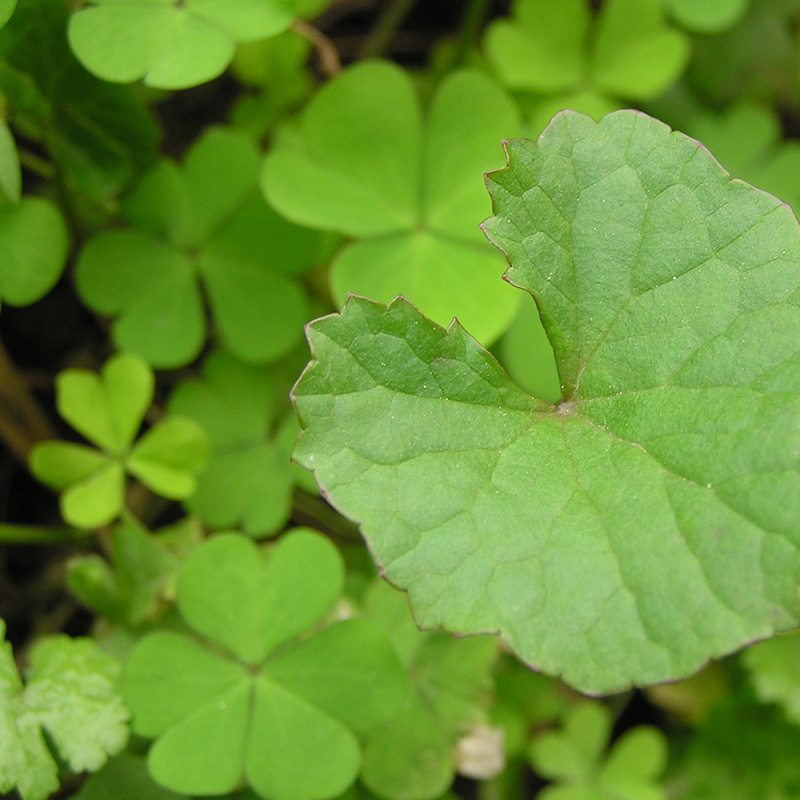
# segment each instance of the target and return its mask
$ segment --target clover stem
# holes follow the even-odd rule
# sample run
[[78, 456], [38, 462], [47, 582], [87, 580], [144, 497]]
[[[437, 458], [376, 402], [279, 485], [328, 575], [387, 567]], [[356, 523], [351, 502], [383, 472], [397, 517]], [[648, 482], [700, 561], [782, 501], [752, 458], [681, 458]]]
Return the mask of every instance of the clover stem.
[[0, 524], [0, 542], [18, 544], [64, 544], [83, 541], [89, 539], [94, 535], [94, 531], [87, 531], [65, 526], [46, 526], [11, 524]]
[[491, 7], [491, 0], [470, 0], [465, 9], [452, 59], [451, 67], [456, 67], [462, 65], [469, 50], [477, 41], [480, 32]]
[[341, 72], [342, 67], [338, 52], [333, 42], [321, 31], [303, 20], [295, 19], [292, 23], [291, 28], [295, 33], [309, 41], [317, 51], [320, 67], [325, 76], [330, 78], [334, 77]]
[[333, 538], [349, 542], [360, 541], [361, 537], [358, 527], [335, 511], [323, 498], [312, 494], [300, 489], [296, 489], [293, 498], [293, 506], [292, 521], [301, 525], [308, 525], [328, 534]]
[[26, 462], [31, 448], [38, 442], [59, 437], [50, 420], [30, 390], [28, 385], [11, 360], [1, 342], [0, 344], [0, 435], [20, 460]]
[[416, 0], [389, 0], [363, 44], [359, 53], [361, 58], [377, 57], [383, 54], [394, 36], [398, 28], [416, 2]]

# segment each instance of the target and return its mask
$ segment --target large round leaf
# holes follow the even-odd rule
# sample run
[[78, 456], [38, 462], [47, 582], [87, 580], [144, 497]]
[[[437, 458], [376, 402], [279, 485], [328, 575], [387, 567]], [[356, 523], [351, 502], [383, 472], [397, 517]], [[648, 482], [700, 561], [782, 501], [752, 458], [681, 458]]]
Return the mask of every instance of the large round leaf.
[[729, 177], [698, 143], [637, 112], [623, 111], [597, 122], [571, 111], [558, 116], [536, 144], [521, 140], [508, 144], [509, 166], [489, 179], [496, 213], [486, 228], [513, 263], [507, 279], [534, 294], [559, 367], [562, 400], [554, 405], [534, 400], [512, 384], [495, 360], [456, 324], [443, 331], [400, 299], [387, 308], [358, 298], [309, 328], [314, 361], [294, 390], [304, 432], [295, 453], [337, 507], [360, 524], [389, 581], [408, 590], [418, 623], [465, 633], [498, 631], [524, 660], [589, 692], [605, 692], [687, 676], [706, 660], [796, 624], [800, 536], [800, 237], [795, 217], [781, 201]]

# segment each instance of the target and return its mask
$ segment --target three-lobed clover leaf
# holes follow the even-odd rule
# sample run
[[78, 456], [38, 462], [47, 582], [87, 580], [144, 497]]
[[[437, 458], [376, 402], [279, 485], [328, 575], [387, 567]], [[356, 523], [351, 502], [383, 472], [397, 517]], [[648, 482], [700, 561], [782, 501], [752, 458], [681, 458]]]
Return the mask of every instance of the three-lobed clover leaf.
[[88, 370], [70, 369], [59, 374], [56, 387], [58, 412], [71, 426], [100, 450], [75, 443], [58, 441], [38, 443], [30, 453], [30, 469], [38, 479], [62, 492], [61, 510], [64, 520], [78, 527], [95, 528], [108, 523], [119, 515], [124, 506], [125, 472], [130, 473], [153, 491], [171, 499], [185, 499], [195, 491], [197, 474], [203, 467], [208, 457], [208, 443], [204, 431], [193, 421], [177, 417], [168, 418], [153, 426], [134, 445], [134, 440], [153, 398], [154, 376], [148, 364], [133, 354], [118, 354], [107, 361], [100, 376]]
[[388, 632], [395, 650], [408, 673], [412, 687], [397, 713], [367, 736], [361, 781], [380, 797], [425, 800], [440, 797], [452, 784], [456, 769], [456, 742], [475, 724], [485, 722], [491, 682], [491, 669], [497, 654], [496, 641], [489, 637], [453, 638], [441, 632], [421, 632], [414, 623], [405, 596], [382, 581], [376, 581], [367, 592], [365, 604], [369, 617], [378, 621]]
[[490, 79], [474, 70], [452, 74], [441, 84], [424, 116], [412, 79], [396, 65], [374, 60], [353, 66], [322, 88], [306, 107], [300, 123], [299, 136], [283, 138], [266, 158], [261, 183], [268, 199], [281, 214], [301, 224], [339, 232], [356, 240], [342, 248], [330, 269], [333, 294], [341, 303], [350, 291], [387, 301], [400, 292], [409, 297], [431, 318], [444, 324], [456, 315], [485, 344], [495, 340], [512, 321], [519, 300], [497, 278], [503, 269], [497, 253], [488, 248], [477, 227], [489, 209], [480, 174], [497, 162], [499, 140], [519, 131], [518, 113], [513, 103]]
[[358, 738], [391, 716], [409, 688], [402, 668], [379, 624], [366, 619], [352, 619], [319, 628], [319, 623], [331, 610], [343, 587], [343, 564], [335, 546], [313, 531], [297, 528], [280, 539], [267, 558], [250, 539], [238, 534], [223, 534], [213, 537], [189, 556], [178, 575], [177, 602], [182, 617], [210, 646], [180, 633], [158, 632], [141, 639], [125, 665], [122, 691], [132, 710], [134, 732], [157, 740], [148, 753], [149, 772], [162, 785], [186, 794], [223, 794], [247, 782], [259, 795], [275, 800], [319, 800], [342, 793], [356, 778], [361, 760]]
[[207, 295], [220, 339], [238, 357], [251, 362], [267, 362], [288, 353], [298, 342], [307, 313], [307, 296], [293, 278], [315, 259], [318, 237], [278, 217], [261, 198], [257, 183], [259, 156], [254, 144], [242, 135], [223, 129], [211, 129], [188, 151], [181, 168], [166, 160], [146, 175], [124, 204], [124, 214], [135, 227], [125, 230], [105, 230], [90, 240], [79, 256], [76, 272], [77, 290], [90, 308], [116, 318], [111, 334], [119, 347], [141, 355], [156, 367], [169, 368], [186, 365], [198, 356], [207, 338], [203, 294]]
[[10, 644], [4, 641], [6, 626], [0, 619], [0, 792], [10, 792], [16, 787], [23, 800], [44, 800], [59, 788], [59, 769], [45, 737], [45, 731], [61, 760], [74, 772], [99, 770], [109, 756], [118, 753], [125, 747], [128, 737], [128, 712], [116, 688], [119, 666], [115, 660], [101, 652], [95, 642], [89, 639], [73, 639], [64, 635], [42, 638], [30, 649], [28, 678], [24, 685], [17, 669]]
[[512, 263], [506, 278], [534, 295], [554, 353], [563, 392], [557, 405], [532, 399], [511, 382], [491, 355], [455, 323], [444, 331], [400, 298], [388, 307], [355, 297], [340, 312], [309, 325], [312, 361], [293, 391], [303, 431], [294, 452], [335, 506], [359, 525], [390, 582], [408, 591], [416, 620], [425, 628], [440, 626], [458, 633], [497, 631], [525, 662], [592, 694], [685, 677], [709, 659], [796, 625], [800, 502], [800, 234], [790, 207], [728, 175], [699, 143], [638, 112], [624, 110], [596, 122], [572, 111], [559, 114], [536, 143], [521, 140], [507, 143], [509, 166], [489, 176], [496, 214], [484, 226]]
[[273, 375], [265, 368], [247, 364], [222, 351], [209, 356], [204, 365], [202, 378], [184, 381], [170, 396], [169, 409], [172, 413], [194, 420], [207, 431], [212, 449], [208, 465], [198, 479], [197, 490], [186, 502], [187, 508], [198, 515], [213, 529], [240, 527], [250, 535], [274, 534], [287, 522], [291, 508], [291, 498], [298, 468], [290, 463], [291, 451], [298, 431], [296, 419], [285, 397], [278, 396]]
[[684, 35], [665, 24], [658, 0], [608, 0], [595, 19], [587, 0], [569, 0], [556, 4], [543, 0], [515, 0], [511, 18], [496, 20], [488, 27], [484, 44], [488, 59], [505, 85], [511, 89], [537, 93], [541, 98], [530, 108], [530, 120], [537, 133], [557, 110], [573, 108], [598, 117], [618, 107], [618, 97], [640, 100], [654, 99], [679, 77], [689, 58], [689, 43]]
[[287, 29], [294, 18], [295, 0], [158, 0], [144, 4], [138, 0], [93, 0], [71, 16], [68, 29], [69, 42], [76, 55], [88, 70], [104, 80], [125, 83], [141, 79], [147, 85], [163, 89], [180, 89], [203, 83], [219, 76], [229, 64], [234, 54], [236, 43], [252, 41], [275, 35]]
[[610, 710], [604, 704], [591, 702], [578, 704], [566, 712], [561, 730], [544, 732], [534, 738], [530, 751], [530, 760], [535, 770], [544, 777], [558, 781], [541, 792], [541, 800], [664, 800], [667, 796], [657, 781], [666, 766], [667, 748], [664, 735], [657, 728], [642, 725], [628, 731], [614, 743], [608, 754], [603, 756], [611, 733], [612, 719]]

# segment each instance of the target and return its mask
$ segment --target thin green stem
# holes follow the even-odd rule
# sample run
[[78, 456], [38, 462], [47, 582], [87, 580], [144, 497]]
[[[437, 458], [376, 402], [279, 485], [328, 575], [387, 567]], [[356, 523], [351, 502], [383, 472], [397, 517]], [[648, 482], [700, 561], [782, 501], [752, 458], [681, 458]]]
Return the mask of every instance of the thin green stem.
[[45, 179], [52, 180], [55, 176], [56, 172], [55, 167], [52, 162], [37, 155], [27, 150], [19, 149], [19, 155], [20, 163], [25, 168]]
[[389, 0], [361, 48], [359, 54], [361, 58], [373, 58], [383, 55], [399, 27], [417, 0]]
[[465, 10], [460, 27], [456, 46], [454, 51], [452, 67], [460, 66], [465, 61], [470, 49], [477, 43], [479, 36], [491, 8], [491, 0], [470, 0]]
[[357, 526], [343, 517], [322, 498], [301, 489], [296, 489], [293, 498], [293, 513], [292, 518], [295, 523], [316, 528], [338, 539], [349, 542], [354, 542], [362, 540]]
[[66, 526], [44, 526], [13, 524], [0, 524], [0, 542], [7, 544], [67, 544], [87, 541], [93, 536], [93, 532], [78, 529]]

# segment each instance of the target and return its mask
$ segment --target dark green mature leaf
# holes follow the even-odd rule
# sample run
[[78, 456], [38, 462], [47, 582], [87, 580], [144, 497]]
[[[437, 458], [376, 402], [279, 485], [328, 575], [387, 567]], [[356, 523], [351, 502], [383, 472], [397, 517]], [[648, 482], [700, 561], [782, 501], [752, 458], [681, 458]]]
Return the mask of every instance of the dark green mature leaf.
[[267, 206], [257, 189], [258, 153], [254, 144], [239, 134], [223, 129], [210, 129], [190, 149], [181, 168], [165, 160], [147, 174], [124, 203], [124, 213], [136, 228], [131, 230], [105, 230], [87, 242], [79, 258], [76, 271], [77, 288], [85, 302], [96, 311], [117, 317], [112, 334], [120, 347], [142, 355], [152, 364], [164, 368], [185, 365], [198, 356], [205, 341], [205, 316], [200, 280], [212, 307], [217, 330], [223, 343], [240, 358], [252, 362], [266, 362], [284, 355], [296, 345], [307, 314], [307, 299], [302, 289], [292, 278], [312, 263], [318, 242], [317, 235], [286, 222]]
[[638, 112], [609, 114], [600, 124], [572, 111], [559, 115], [536, 144], [520, 140], [508, 144], [509, 166], [489, 179], [497, 214], [485, 226], [513, 263], [507, 278], [534, 294], [559, 368], [563, 398], [556, 406], [534, 400], [513, 385], [492, 357], [455, 323], [445, 332], [400, 299], [386, 307], [353, 297], [342, 311], [309, 326], [313, 361], [294, 390], [303, 431], [295, 453], [337, 507], [359, 523], [388, 579], [408, 591], [419, 624], [464, 633], [498, 630], [523, 660], [588, 692], [604, 692], [686, 676], [707, 660], [796, 624], [800, 501], [800, 308], [800, 235], [792, 211], [773, 197], [731, 179], [699, 144]]
[[31, 136], [42, 140], [61, 169], [70, 188], [77, 188], [101, 202], [118, 193], [136, 173], [145, 169], [155, 160], [159, 132], [142, 104], [128, 87], [113, 86], [90, 75], [73, 56], [66, 41], [67, 7], [61, 0], [20, 0], [15, 13], [0, 35], [0, 87], [8, 100], [11, 124]]
[[185, 380], [170, 396], [169, 407], [171, 412], [194, 420], [206, 430], [212, 445], [212, 453], [208, 466], [198, 478], [197, 492], [187, 501], [187, 507], [213, 528], [241, 527], [253, 536], [276, 533], [287, 521], [291, 508], [291, 494], [298, 472], [306, 473], [290, 463], [291, 450], [298, 429], [285, 394], [278, 396], [273, 373], [264, 367], [247, 364], [220, 350], [205, 361], [202, 379]]
[[231, 533], [214, 537], [192, 553], [178, 575], [177, 603], [183, 618], [214, 647], [184, 635], [160, 631], [140, 640], [126, 665], [122, 688], [134, 714], [134, 731], [157, 740], [147, 756], [151, 773], [158, 782], [181, 793], [220, 794], [232, 791], [245, 779], [261, 796], [276, 800], [321, 800], [341, 793], [354, 781], [361, 762], [357, 736], [384, 721], [402, 700], [407, 688], [401, 666], [380, 626], [370, 620], [354, 619], [330, 625], [298, 639], [327, 616], [343, 585], [343, 565], [338, 551], [325, 538], [309, 530], [295, 529], [282, 538], [267, 557], [247, 537]]

